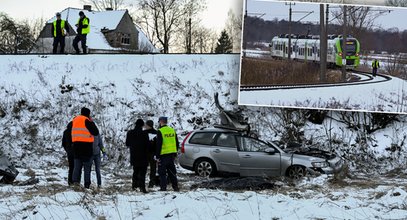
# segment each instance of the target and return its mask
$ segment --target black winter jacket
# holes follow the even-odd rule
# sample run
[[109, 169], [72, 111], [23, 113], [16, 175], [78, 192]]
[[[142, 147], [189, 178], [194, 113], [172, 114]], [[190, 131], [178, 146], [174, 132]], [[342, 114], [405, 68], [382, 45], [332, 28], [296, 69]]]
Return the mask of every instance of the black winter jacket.
[[130, 160], [131, 164], [135, 167], [147, 167], [148, 165], [148, 151], [149, 141], [148, 134], [142, 130], [142, 127], [140, 127], [136, 126], [133, 130], [128, 131], [126, 138], [126, 146], [130, 148]]
[[66, 152], [68, 156], [69, 156], [73, 155], [72, 138], [71, 136], [72, 122], [70, 122], [65, 130], [64, 129], [62, 140], [62, 146]]
[[[149, 138], [148, 153], [151, 155], [155, 155], [156, 149], [157, 132], [157, 130], [156, 130], [152, 128], [153, 129], [145, 130], [143, 131], [146, 133]], [[152, 137], [155, 136], [154, 138]]]

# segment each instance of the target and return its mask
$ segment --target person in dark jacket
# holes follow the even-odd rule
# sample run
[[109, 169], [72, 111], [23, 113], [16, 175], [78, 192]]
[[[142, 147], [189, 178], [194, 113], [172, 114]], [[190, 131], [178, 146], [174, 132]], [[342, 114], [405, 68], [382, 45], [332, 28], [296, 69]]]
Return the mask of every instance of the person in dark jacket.
[[101, 135], [96, 135], [98, 136], [94, 136], [93, 148], [93, 152], [92, 161], [93, 162], [95, 166], [95, 170], [97, 179], [97, 184], [99, 189], [100, 188], [102, 183], [101, 178], [100, 168], [101, 164], [101, 151], [102, 153], [104, 158], [106, 158], [106, 150], [104, 146], [103, 145], [103, 141]]
[[145, 186], [145, 179], [147, 170], [148, 162], [148, 157], [147, 153], [148, 151], [149, 141], [147, 133], [143, 131], [144, 122], [141, 118], [136, 121], [136, 127], [132, 130], [128, 131], [126, 138], [126, 146], [130, 148], [130, 161], [133, 168], [132, 189], [134, 190], [138, 187], [143, 193], [147, 193]]
[[73, 146], [74, 158], [74, 165], [73, 182], [79, 185], [83, 166], [84, 169], [84, 184], [85, 188], [89, 188], [91, 183], [90, 178], [91, 169], [93, 152], [93, 148], [94, 136], [99, 135], [99, 131], [97, 127], [90, 117], [90, 110], [85, 107], [81, 109], [81, 115], [75, 117], [72, 121], [72, 129], [71, 133]]
[[60, 53], [62, 54], [64, 53], [65, 41], [65, 36], [69, 34], [69, 26], [67, 22], [67, 21], [61, 19], [61, 15], [60, 13], [56, 13], [56, 19], [52, 24], [51, 28], [51, 32], [53, 37], [53, 53], [55, 54], [57, 53], [58, 43], [60, 46]]
[[154, 158], [156, 149], [156, 142], [157, 130], [154, 129], [154, 122], [151, 120], [147, 120], [145, 126], [145, 131], [149, 137], [148, 156], [150, 170], [149, 173], [149, 182], [148, 187], [152, 187], [156, 184], [158, 177], [156, 176], [157, 168], [156, 164], [157, 164]]
[[79, 14], [80, 17], [76, 25], [77, 29], [77, 34], [74, 39], [73, 42], [73, 46], [76, 52], [76, 54], [79, 54], [80, 53], [78, 45], [79, 42], [81, 42], [82, 49], [84, 54], [88, 53], [87, 52], [87, 48], [86, 44], [87, 40], [87, 34], [89, 34], [90, 30], [90, 19], [87, 17], [85, 15], [83, 11], [80, 11]]
[[70, 122], [67, 126], [63, 133], [62, 144], [63, 147], [67, 154], [68, 164], [69, 164], [68, 177], [68, 185], [74, 184], [73, 183], [73, 179], [74, 161], [74, 157], [72, 143], [71, 136], [72, 122]]
[[177, 156], [177, 154], [179, 147], [179, 142], [176, 133], [174, 129], [167, 125], [167, 117], [160, 117], [159, 119], [160, 127], [158, 131], [157, 130], [156, 154], [155, 156], [158, 163], [158, 171], [160, 178], [160, 191], [166, 191], [167, 183], [167, 176], [171, 182], [174, 191], [179, 191], [178, 182], [176, 174], [176, 169], [174, 161]]

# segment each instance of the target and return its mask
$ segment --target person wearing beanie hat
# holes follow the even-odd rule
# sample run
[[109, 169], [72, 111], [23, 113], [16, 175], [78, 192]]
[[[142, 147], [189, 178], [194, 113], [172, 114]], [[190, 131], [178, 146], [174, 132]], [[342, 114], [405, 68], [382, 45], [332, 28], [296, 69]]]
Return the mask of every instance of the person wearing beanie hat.
[[179, 191], [178, 182], [176, 174], [176, 168], [174, 163], [179, 147], [179, 142], [176, 133], [174, 129], [167, 125], [168, 121], [168, 117], [163, 116], [159, 118], [160, 129], [157, 131], [156, 152], [155, 156], [158, 163], [158, 171], [160, 178], [160, 191], [166, 191], [167, 183], [167, 175], [171, 183], [174, 191]]
[[64, 53], [65, 43], [65, 36], [68, 35], [69, 35], [69, 26], [67, 22], [67, 21], [61, 19], [61, 15], [58, 11], [56, 14], [56, 19], [52, 24], [51, 29], [51, 33], [53, 37], [53, 54], [56, 54], [57, 52], [58, 45], [60, 45], [60, 53], [62, 54]]
[[89, 188], [91, 183], [90, 178], [91, 169], [93, 152], [93, 148], [94, 136], [99, 135], [99, 131], [97, 127], [90, 117], [90, 109], [83, 107], [81, 110], [81, 115], [76, 116], [72, 121], [71, 129], [71, 135], [72, 143], [74, 158], [74, 165], [73, 178], [72, 180], [74, 184], [79, 184], [81, 178], [82, 166], [84, 169], [84, 184], [85, 188]]
[[145, 181], [148, 163], [148, 154], [147, 156], [149, 142], [148, 135], [143, 131], [144, 121], [138, 118], [135, 124], [135, 128], [127, 132], [126, 139], [126, 146], [130, 148], [130, 162], [133, 167], [132, 186], [133, 191], [139, 186], [140, 191], [144, 193], [148, 193], [145, 186]]
[[148, 156], [150, 170], [149, 171], [149, 182], [148, 187], [152, 187], [159, 184], [159, 178], [156, 174], [157, 170], [156, 162], [154, 158], [155, 154], [156, 146], [156, 142], [157, 130], [154, 129], [154, 122], [151, 120], [147, 120], [144, 128], [145, 128], [144, 132], [149, 136]]
[[84, 54], [88, 53], [87, 52], [87, 48], [86, 43], [87, 39], [87, 35], [90, 31], [90, 19], [87, 17], [86, 16], [83, 11], [80, 11], [79, 14], [80, 17], [76, 25], [77, 29], [77, 34], [73, 41], [73, 46], [76, 52], [76, 54], [79, 54], [80, 53], [78, 45], [79, 42], [81, 42], [82, 49]]

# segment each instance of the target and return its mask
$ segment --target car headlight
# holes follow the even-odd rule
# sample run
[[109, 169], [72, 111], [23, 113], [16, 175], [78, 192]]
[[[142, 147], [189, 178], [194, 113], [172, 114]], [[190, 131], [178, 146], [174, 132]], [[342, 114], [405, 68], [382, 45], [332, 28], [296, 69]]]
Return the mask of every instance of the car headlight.
[[311, 162], [312, 166], [316, 168], [322, 168], [327, 167], [330, 165], [326, 162]]

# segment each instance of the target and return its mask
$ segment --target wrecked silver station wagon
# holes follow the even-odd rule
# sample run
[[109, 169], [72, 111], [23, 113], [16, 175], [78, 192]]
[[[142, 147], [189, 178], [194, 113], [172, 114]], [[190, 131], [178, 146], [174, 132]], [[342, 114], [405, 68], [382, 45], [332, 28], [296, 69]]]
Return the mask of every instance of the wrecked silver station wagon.
[[195, 171], [199, 176], [212, 176], [218, 172], [233, 173], [243, 176], [287, 176], [293, 178], [300, 178], [311, 172], [317, 172], [327, 174], [331, 174], [342, 169], [343, 164], [342, 159], [335, 155], [328, 152], [315, 149], [297, 148], [290, 148], [282, 149], [274, 143], [268, 143], [252, 137], [247, 136], [238, 131], [222, 128], [204, 128], [191, 132], [184, 140], [181, 147], [181, 154], [179, 158], [179, 162], [182, 167], [186, 169]]

